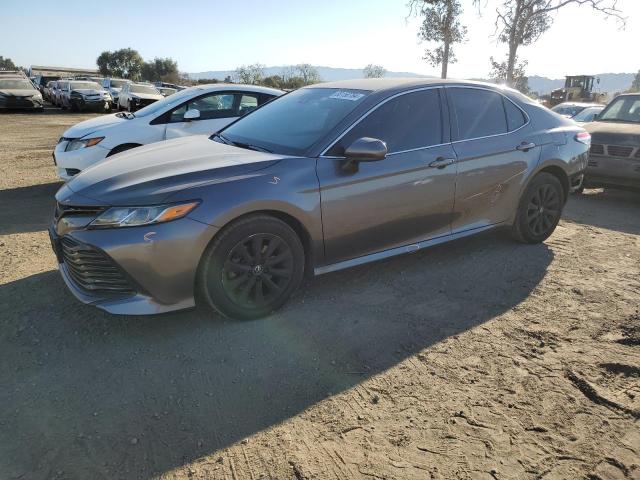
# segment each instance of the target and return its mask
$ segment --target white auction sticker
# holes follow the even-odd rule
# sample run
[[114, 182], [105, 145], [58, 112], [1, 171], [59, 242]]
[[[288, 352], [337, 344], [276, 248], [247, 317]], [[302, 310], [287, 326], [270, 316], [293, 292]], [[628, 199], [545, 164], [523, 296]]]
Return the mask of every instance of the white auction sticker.
[[328, 98], [336, 99], [352, 101], [356, 101], [360, 99], [365, 96], [365, 94], [352, 92], [348, 91], [337, 91], [337, 92], [333, 94]]

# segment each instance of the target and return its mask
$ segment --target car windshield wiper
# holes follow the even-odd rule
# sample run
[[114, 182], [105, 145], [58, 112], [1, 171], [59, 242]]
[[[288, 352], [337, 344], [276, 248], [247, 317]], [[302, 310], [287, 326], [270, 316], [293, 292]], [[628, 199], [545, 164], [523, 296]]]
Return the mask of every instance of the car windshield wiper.
[[233, 141], [219, 133], [215, 133], [209, 138], [217, 138], [221, 140], [225, 144], [235, 146], [241, 148], [268, 153], [273, 153], [273, 151], [266, 148], [254, 145], [247, 143]]

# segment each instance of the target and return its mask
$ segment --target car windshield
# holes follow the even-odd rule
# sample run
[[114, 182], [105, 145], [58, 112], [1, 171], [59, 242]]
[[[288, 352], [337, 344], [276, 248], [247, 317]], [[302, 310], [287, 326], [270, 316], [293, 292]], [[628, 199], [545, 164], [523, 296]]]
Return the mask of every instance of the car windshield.
[[612, 121], [636, 123], [640, 123], [640, 96], [628, 96], [617, 98], [608, 105], [598, 118], [599, 121]]
[[14, 89], [34, 89], [33, 85], [27, 80], [21, 79], [0, 79], [0, 89], [5, 89], [9, 90]]
[[577, 122], [588, 122], [593, 121], [594, 116], [598, 114], [604, 107], [588, 107], [583, 110], [574, 116], [573, 120]]
[[71, 89], [90, 89], [101, 90], [102, 88], [100, 85], [94, 82], [71, 82], [70, 85]]
[[181, 91], [157, 101], [135, 112], [135, 117], [143, 117], [155, 114], [155, 113], [163, 111], [173, 107], [187, 99], [201, 92], [199, 89], [195, 92], [191, 89], [186, 89]]
[[110, 87], [113, 88], [121, 88], [125, 83], [129, 83], [127, 81], [123, 80], [117, 80], [111, 79], [110, 82]]
[[560, 115], [564, 115], [566, 116], [573, 117], [586, 108], [586, 107], [582, 106], [572, 105], [564, 105], [560, 104], [552, 108], [552, 111]]
[[144, 85], [140, 85], [132, 84], [130, 87], [130, 91], [134, 93], [153, 94], [157, 95], [159, 93], [156, 89], [155, 87]]
[[248, 145], [279, 153], [295, 155], [301, 155], [322, 138], [359, 105], [370, 92], [365, 90], [325, 88], [303, 88], [274, 100], [231, 125], [222, 131], [224, 139], [235, 143]]

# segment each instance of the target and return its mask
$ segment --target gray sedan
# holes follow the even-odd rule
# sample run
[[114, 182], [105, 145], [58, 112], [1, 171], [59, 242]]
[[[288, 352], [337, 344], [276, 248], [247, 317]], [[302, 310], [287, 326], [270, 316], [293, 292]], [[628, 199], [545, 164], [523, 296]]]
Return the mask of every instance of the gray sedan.
[[289, 93], [257, 109], [209, 137], [195, 136], [157, 143], [127, 151], [82, 172], [59, 190], [50, 234], [63, 277], [76, 298], [108, 311], [123, 314], [148, 314], [192, 307], [197, 299], [232, 318], [259, 318], [282, 306], [299, 285], [305, 273], [321, 274], [413, 251], [499, 227], [508, 227], [517, 240], [529, 243], [543, 242], [555, 229], [569, 192], [581, 184], [590, 137], [583, 129], [515, 91], [481, 83], [417, 79], [372, 79], [314, 85]]

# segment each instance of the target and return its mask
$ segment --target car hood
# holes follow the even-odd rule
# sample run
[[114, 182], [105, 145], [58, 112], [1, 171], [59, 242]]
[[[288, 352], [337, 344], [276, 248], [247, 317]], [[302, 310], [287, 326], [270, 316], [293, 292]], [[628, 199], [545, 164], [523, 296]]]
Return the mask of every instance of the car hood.
[[30, 97], [39, 94], [39, 92], [35, 90], [31, 89], [0, 89], [0, 93], [7, 96]]
[[149, 99], [153, 99], [158, 100], [164, 98], [161, 94], [156, 94], [136, 93], [132, 93], [130, 94], [132, 98]]
[[80, 138], [91, 133], [119, 124], [130, 121], [121, 114], [108, 114], [110, 115], [105, 115], [81, 122], [75, 125], [64, 132], [63, 136], [67, 138]]
[[257, 152], [219, 143], [202, 135], [181, 138], [147, 145], [118, 154], [83, 171], [59, 190], [56, 197], [59, 202], [78, 205], [145, 205], [163, 203], [173, 194], [185, 189], [210, 183], [247, 175], [270, 166], [284, 157], [279, 155]]
[[95, 89], [74, 89], [73, 92], [77, 92], [84, 95], [101, 95], [104, 93], [106, 93], [105, 90], [99, 89], [101, 90]]
[[584, 128], [591, 134], [593, 143], [600, 144], [626, 145], [635, 146], [640, 145], [640, 123], [627, 123], [599, 121], [594, 121], [584, 125]]

